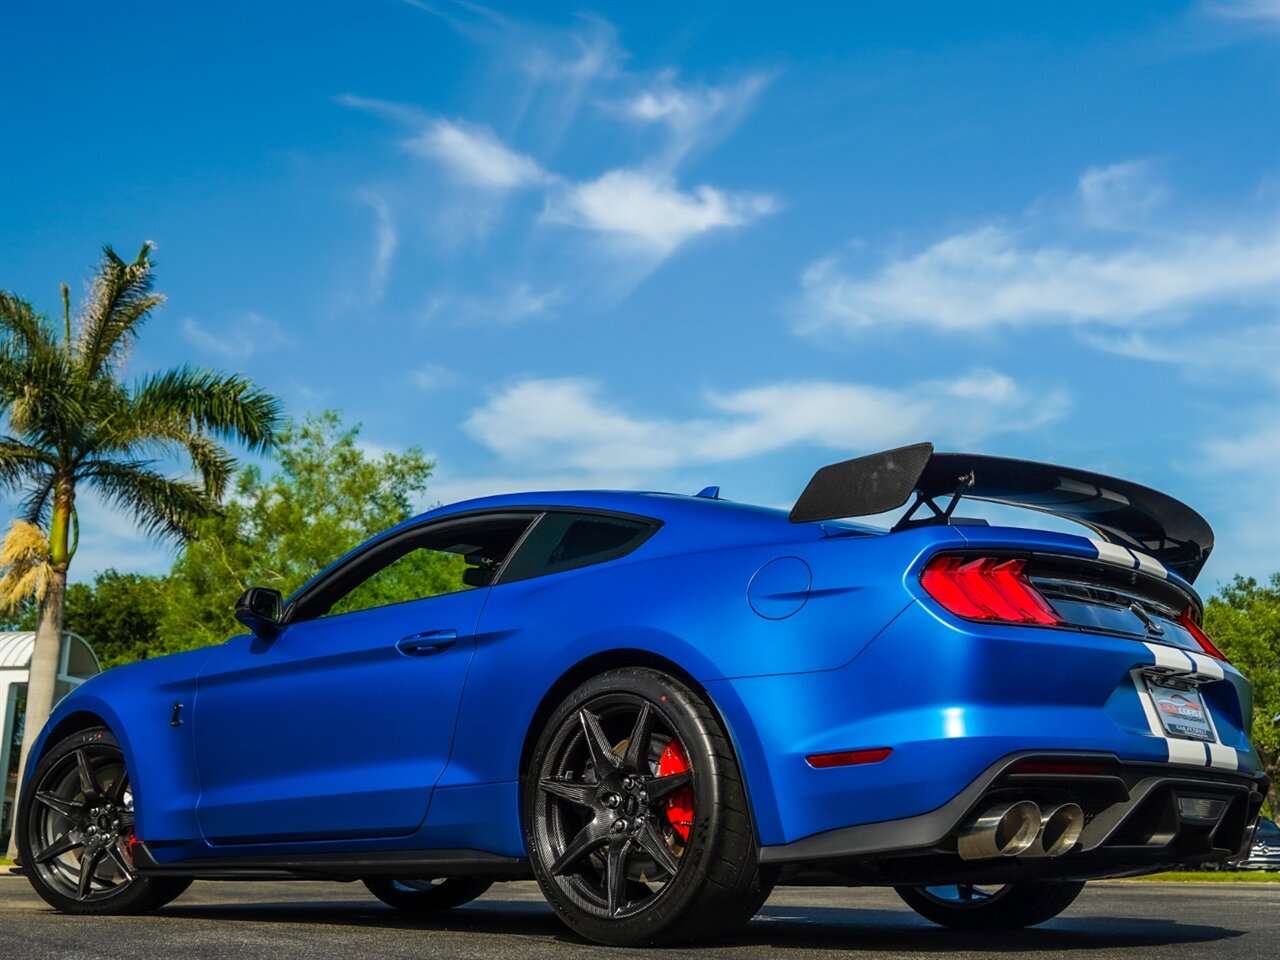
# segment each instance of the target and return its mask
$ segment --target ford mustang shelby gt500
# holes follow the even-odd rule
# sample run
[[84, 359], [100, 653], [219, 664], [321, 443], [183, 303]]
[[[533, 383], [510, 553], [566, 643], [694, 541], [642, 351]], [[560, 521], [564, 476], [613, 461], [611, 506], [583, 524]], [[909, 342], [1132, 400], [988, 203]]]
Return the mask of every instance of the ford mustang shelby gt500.
[[[1150, 488], [1083, 471], [987, 456], [937, 453], [924, 443], [823, 467], [789, 512], [725, 502], [712, 487], [693, 497], [654, 493], [582, 492], [501, 496], [442, 507], [387, 531], [339, 560], [287, 599], [265, 588], [247, 590], [235, 613], [251, 632], [220, 645], [112, 669], [64, 698], [33, 746], [17, 819], [22, 870], [49, 904], [75, 914], [147, 911], [173, 899], [195, 878], [327, 878], [363, 881], [378, 898], [405, 911], [436, 911], [469, 902], [495, 881], [534, 876], [557, 914], [582, 937], [613, 944], [671, 943], [722, 935], [753, 915], [776, 883], [891, 885], [925, 918], [956, 927], [1021, 927], [1057, 916], [1089, 880], [1245, 857], [1267, 783], [1248, 738], [1251, 688], [1200, 629], [1201, 602], [1191, 585], [1213, 546], [1209, 525], [1191, 508]], [[990, 525], [955, 514], [965, 497], [1030, 508], [1085, 523], [1092, 537]], [[851, 521], [911, 504], [890, 531]]]

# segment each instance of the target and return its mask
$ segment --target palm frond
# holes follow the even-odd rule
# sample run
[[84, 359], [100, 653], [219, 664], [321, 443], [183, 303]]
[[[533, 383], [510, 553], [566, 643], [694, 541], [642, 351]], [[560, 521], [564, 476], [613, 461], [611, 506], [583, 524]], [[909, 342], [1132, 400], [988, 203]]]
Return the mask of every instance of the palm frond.
[[145, 534], [167, 536], [183, 541], [193, 539], [197, 522], [218, 512], [218, 505], [200, 485], [184, 479], [165, 477], [142, 462], [103, 462], [88, 465], [80, 477], [98, 489], [109, 503], [134, 517]]
[[41, 602], [47, 589], [51, 568], [49, 563], [50, 551], [48, 538], [40, 528], [22, 520], [13, 520], [0, 548], [0, 568], [4, 568], [0, 580], [0, 610], [12, 611], [30, 597]]
[[0, 349], [0, 412], [8, 412], [13, 429], [24, 434], [47, 433], [55, 435], [62, 432], [67, 425], [83, 420], [85, 413], [81, 392], [77, 387], [75, 373], [66, 354], [57, 350], [34, 353]]
[[41, 315], [36, 312], [30, 303], [7, 291], [0, 291], [0, 331], [20, 350], [30, 356], [57, 350], [56, 342], [50, 329]]
[[236, 440], [257, 451], [266, 451], [272, 447], [282, 419], [281, 403], [278, 399], [256, 388], [244, 377], [194, 369], [183, 366], [148, 378], [137, 384], [133, 392], [134, 415], [143, 421], [176, 418], [188, 423], [194, 431], [206, 431], [222, 438]]
[[127, 345], [135, 336], [151, 310], [163, 303], [165, 297], [152, 293], [153, 279], [150, 258], [151, 245], [146, 243], [133, 263], [124, 262], [108, 244], [105, 248], [81, 320], [76, 354], [85, 377], [92, 378], [114, 365]]
[[0, 436], [0, 489], [10, 491], [41, 478], [57, 464], [39, 447], [27, 444], [10, 436]]

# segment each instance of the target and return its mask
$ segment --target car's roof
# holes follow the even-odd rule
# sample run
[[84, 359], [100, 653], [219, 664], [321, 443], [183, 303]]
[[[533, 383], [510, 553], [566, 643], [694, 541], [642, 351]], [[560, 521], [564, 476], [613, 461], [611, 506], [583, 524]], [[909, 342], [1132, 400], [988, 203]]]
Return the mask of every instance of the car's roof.
[[[686, 526], [706, 532], [718, 529], [730, 540], [736, 534], [746, 541], [762, 538], [803, 539], [808, 535], [800, 529], [807, 527], [817, 534], [816, 525], [790, 523], [787, 510], [720, 499], [652, 491], [574, 490], [513, 493], [473, 499], [442, 506], [410, 520], [409, 524], [456, 514], [507, 509], [556, 508], [595, 510], [629, 514], [656, 519], [673, 526]], [[868, 533], [880, 533], [885, 531], [840, 521], [840, 525]]]

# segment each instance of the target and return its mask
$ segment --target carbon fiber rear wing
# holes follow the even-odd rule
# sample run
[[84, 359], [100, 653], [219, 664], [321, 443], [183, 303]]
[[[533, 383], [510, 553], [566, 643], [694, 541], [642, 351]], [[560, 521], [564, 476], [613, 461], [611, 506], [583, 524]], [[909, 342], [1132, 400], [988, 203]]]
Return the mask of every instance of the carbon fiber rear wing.
[[931, 443], [920, 443], [825, 466], [815, 473], [789, 514], [794, 523], [876, 515], [904, 506], [914, 493], [917, 499], [894, 529], [933, 523], [948, 524], [959, 499], [966, 498], [1027, 508], [1080, 522], [1108, 541], [1139, 550], [1162, 562], [1190, 582], [1198, 575], [1213, 547], [1213, 532], [1202, 516], [1185, 504], [1150, 488], [1135, 483], [1082, 470], [1029, 461], [965, 453], [935, 453]]

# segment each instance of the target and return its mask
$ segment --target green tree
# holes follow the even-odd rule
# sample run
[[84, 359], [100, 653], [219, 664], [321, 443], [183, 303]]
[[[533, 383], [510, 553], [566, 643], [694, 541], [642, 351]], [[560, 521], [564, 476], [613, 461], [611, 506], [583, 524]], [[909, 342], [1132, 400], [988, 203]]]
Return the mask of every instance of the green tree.
[[[199, 524], [199, 538], [187, 545], [174, 565], [166, 585], [167, 604], [160, 631], [165, 649], [176, 650], [221, 642], [244, 629], [233, 618], [234, 601], [247, 586], [272, 586], [286, 595], [359, 543], [412, 515], [414, 502], [425, 489], [435, 464], [417, 448], [371, 455], [358, 442], [360, 426], [343, 427], [339, 413], [330, 411], [285, 426], [277, 436], [277, 469], [269, 475], [253, 465], [241, 469], [224, 512]], [[425, 578], [428, 593], [441, 570], [419, 568], [405, 573]]]
[[[65, 607], [64, 628], [83, 637], [90, 642], [104, 669], [147, 658], [163, 652], [160, 636], [160, 625], [167, 602], [166, 581], [165, 577], [119, 572], [110, 568], [97, 574], [91, 583], [68, 584]], [[28, 602], [19, 609], [6, 628], [17, 630], [35, 630], [39, 614], [38, 605]]]
[[[200, 520], [217, 512], [235, 463], [221, 442], [235, 441], [262, 452], [272, 447], [280, 403], [242, 377], [180, 367], [124, 383], [121, 371], [143, 324], [164, 299], [154, 292], [149, 243], [128, 263], [106, 246], [85, 303], [73, 318], [67, 286], [62, 285], [63, 321], [59, 330], [26, 301], [9, 292], [0, 292], [0, 411], [7, 429], [0, 437], [0, 492], [20, 496], [23, 517], [14, 523], [3, 554], [8, 567], [0, 581], [0, 602], [11, 608], [34, 594], [40, 606], [28, 693], [25, 729], [35, 732], [44, 725], [52, 705], [65, 606], [67, 574], [77, 541], [76, 494], [89, 487], [107, 502], [132, 514], [143, 532], [183, 540], [191, 536]], [[161, 465], [174, 461], [186, 468], [177, 475], [166, 475]], [[33, 735], [23, 742], [23, 767]]]
[[1207, 602], [1205, 614], [1205, 631], [1229, 659], [1252, 683], [1254, 698], [1254, 714], [1251, 738], [1272, 781], [1269, 804], [1272, 815], [1280, 813], [1280, 726], [1275, 722], [1280, 713], [1280, 572], [1272, 574], [1265, 584], [1238, 575]]

